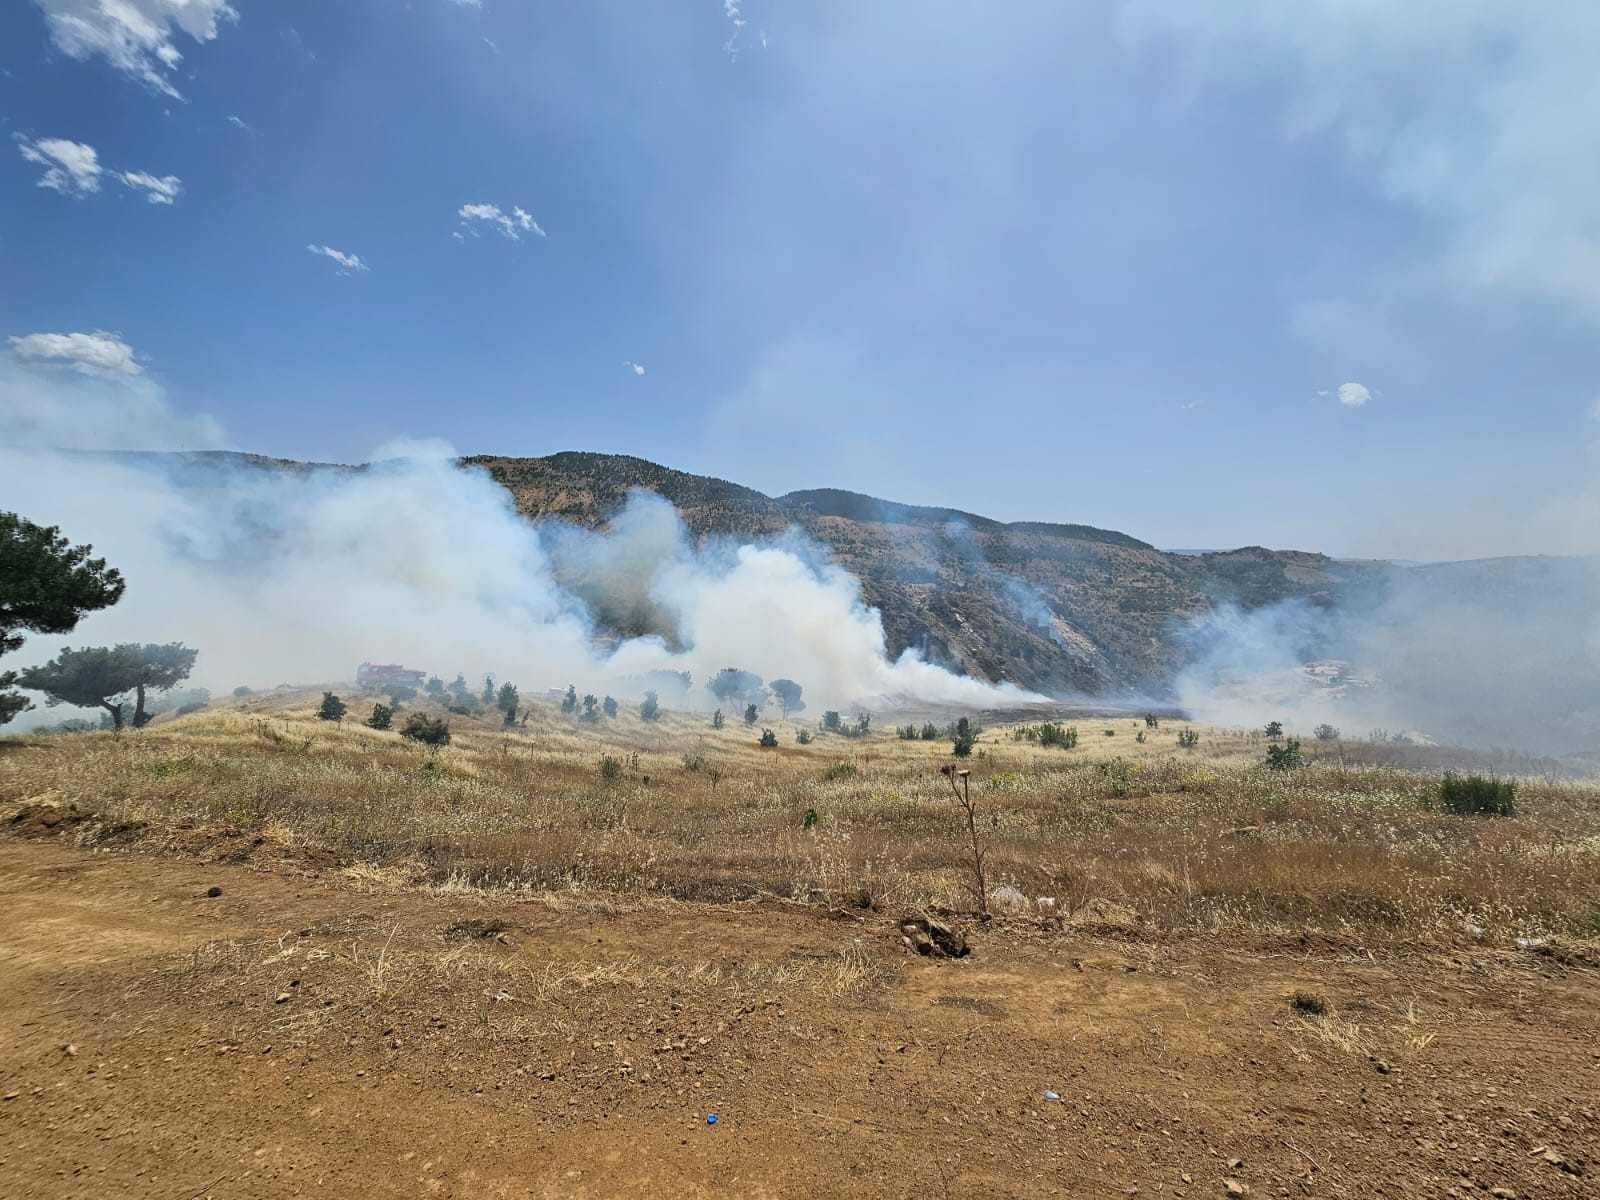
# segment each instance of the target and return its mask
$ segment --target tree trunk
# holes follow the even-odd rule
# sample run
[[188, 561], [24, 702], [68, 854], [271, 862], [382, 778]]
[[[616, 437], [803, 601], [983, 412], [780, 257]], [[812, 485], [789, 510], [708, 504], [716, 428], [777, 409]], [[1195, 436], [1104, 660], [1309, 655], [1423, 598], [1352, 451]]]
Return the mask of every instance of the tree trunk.
[[123, 715], [123, 705], [119, 703], [114, 704], [103, 700], [100, 705], [109, 711], [113, 718], [115, 732], [121, 732], [124, 726]]
[[144, 727], [150, 719], [145, 710], [145, 685], [141, 682], [136, 685], [136, 705], [132, 723], [135, 730]]

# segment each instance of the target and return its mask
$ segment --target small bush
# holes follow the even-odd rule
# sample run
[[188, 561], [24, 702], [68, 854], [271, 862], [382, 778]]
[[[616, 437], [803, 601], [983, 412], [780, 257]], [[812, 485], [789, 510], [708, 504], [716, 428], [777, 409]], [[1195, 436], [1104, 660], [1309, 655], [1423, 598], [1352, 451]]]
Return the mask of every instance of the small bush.
[[933, 722], [927, 722], [922, 727], [920, 733], [921, 740], [926, 741], [935, 741], [939, 739], [941, 735], [939, 728]]
[[805, 812], [803, 818], [803, 828], [810, 829], [816, 826], [819, 822], [819, 816], [815, 807], [808, 807]]
[[1079, 735], [1077, 727], [1065, 727], [1057, 723], [1046, 722], [1037, 727], [1037, 739], [1042, 746], [1072, 749], [1078, 745]]
[[1147, 739], [1146, 730], [1138, 730], [1136, 733], [1136, 742], [1143, 745]]
[[802, 729], [797, 732], [796, 739], [797, 743], [801, 745], [809, 745], [814, 741], [813, 734], [808, 730]]
[[753, 727], [758, 719], [759, 711], [757, 705], [753, 702], [747, 704], [743, 714], [744, 723], [748, 726]]
[[705, 770], [709, 764], [707, 759], [700, 755], [683, 755], [683, 767], [686, 771], [695, 772], [700, 772]]
[[254, 690], [249, 687], [242, 685], [233, 689], [232, 694], [235, 698], [243, 698], [252, 695]]
[[763, 748], [776, 748], [779, 743], [777, 735], [771, 728], [764, 728], [759, 740], [759, 745]]
[[647, 691], [640, 707], [640, 717], [647, 722], [653, 722], [659, 720], [660, 714], [658, 695], [655, 691]]
[[1283, 771], [1297, 769], [1303, 765], [1300, 739], [1292, 738], [1281, 744], [1272, 744], [1267, 747], [1265, 764], [1269, 769]]
[[1334, 741], [1340, 738], [1340, 730], [1327, 723], [1317, 725], [1313, 732], [1316, 739], [1320, 741]]
[[858, 773], [858, 766], [852, 761], [841, 761], [830, 765], [825, 774], [825, 778], [829, 781], [835, 781], [855, 777]]
[[324, 693], [316, 715], [321, 720], [341, 723], [347, 711], [347, 706], [344, 701], [330, 691]]
[[450, 744], [451, 737], [448, 723], [440, 719], [431, 718], [421, 713], [412, 713], [401, 730], [401, 738], [434, 747]]
[[616, 718], [618, 714], [619, 708], [618, 702], [614, 697], [607, 695], [602, 702], [602, 711], [607, 718]]
[[1445, 773], [1439, 789], [1439, 799], [1445, 810], [1458, 815], [1477, 815], [1510, 816], [1515, 812], [1515, 781], [1472, 775], [1463, 777], [1452, 773]]
[[1112, 737], [1116, 736], [1116, 730], [1108, 728], [1104, 730], [1104, 736], [1108, 737]]
[[913, 741], [919, 739], [919, 729], [913, 724], [904, 727], [896, 726], [896, 735], [901, 740]]
[[1268, 739], [1273, 739], [1282, 738], [1284, 731], [1283, 726], [1281, 722], [1275, 720], [1268, 723], [1265, 727], [1265, 734]]
[[826, 710], [823, 715], [821, 727], [823, 731], [836, 733], [841, 731], [842, 724], [840, 712], [834, 710]]
[[976, 740], [970, 733], [954, 735], [952, 742], [952, 753], [958, 758], [966, 758], [972, 754]]
[[1154, 713], [1146, 713], [1143, 718], [1145, 725], [1147, 729], [1154, 729], [1159, 727], [1159, 719]]
[[390, 707], [381, 703], [374, 703], [371, 715], [366, 722], [369, 727], [380, 730], [387, 730], [391, 728], [393, 711]]
[[602, 778], [608, 782], [614, 782], [622, 777], [624, 765], [622, 758], [609, 755], [602, 755], [599, 764], [599, 771]]
[[1198, 745], [1200, 738], [1199, 732], [1187, 728], [1179, 731], [1177, 735], [1177, 744], [1183, 749], [1193, 749]]
[[726, 719], [724, 714], [719, 707], [712, 715], [711, 723], [713, 728], [717, 730], [724, 728]]

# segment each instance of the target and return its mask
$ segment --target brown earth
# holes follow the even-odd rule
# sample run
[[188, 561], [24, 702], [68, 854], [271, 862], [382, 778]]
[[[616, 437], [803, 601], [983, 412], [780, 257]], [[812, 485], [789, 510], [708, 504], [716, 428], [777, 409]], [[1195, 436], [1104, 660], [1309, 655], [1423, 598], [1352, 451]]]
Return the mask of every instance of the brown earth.
[[323, 869], [276, 862], [274, 870], [66, 847], [48, 837], [0, 841], [0, 1031], [0, 1188], [8, 1197], [497, 1196], [1369, 1196], [1580, 1197], [1600, 1188], [1600, 971], [1564, 956], [1504, 950], [1371, 952], [1336, 937], [1173, 935], [1113, 925], [1058, 930], [1023, 921], [968, 930], [974, 951], [960, 961], [915, 958], [901, 945], [897, 915], [758, 901], [716, 907], [582, 894], [444, 895], [377, 889]]

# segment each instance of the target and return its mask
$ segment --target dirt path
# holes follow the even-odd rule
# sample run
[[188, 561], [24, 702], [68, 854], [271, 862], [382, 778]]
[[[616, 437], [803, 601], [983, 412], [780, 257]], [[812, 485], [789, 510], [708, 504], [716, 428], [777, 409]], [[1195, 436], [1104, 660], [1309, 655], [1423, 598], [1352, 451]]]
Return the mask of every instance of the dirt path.
[[[1075, 933], [983, 933], [969, 959], [932, 963], [903, 953], [892, 921], [774, 905], [616, 907], [597, 901], [361, 894], [314, 880], [130, 854], [89, 853], [48, 842], [0, 841], [0, 1178], [7, 1197], [462, 1196], [1228, 1196], [1369, 1196], [1576, 1197], [1600, 1192], [1600, 971], [1527, 955], [1379, 956], [1314, 938], [1245, 944], [1216, 937], [1132, 940]], [[1298, 989], [1327, 998], [1327, 1015], [1301, 1015], [1288, 1002]]]

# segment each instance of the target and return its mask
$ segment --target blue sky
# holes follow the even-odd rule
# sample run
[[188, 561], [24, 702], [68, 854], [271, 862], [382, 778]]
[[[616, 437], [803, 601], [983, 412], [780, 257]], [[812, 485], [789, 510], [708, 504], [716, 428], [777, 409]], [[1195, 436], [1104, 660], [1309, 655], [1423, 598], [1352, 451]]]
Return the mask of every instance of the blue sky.
[[1011, 518], [1094, 522], [1171, 546], [1272, 545], [1419, 558], [1600, 549], [1600, 9], [1457, 0], [1158, 3], [960, 3], [355, 0], [31, 0], [0, 11], [0, 396], [11, 435], [127, 445], [223, 445], [295, 458], [357, 460], [397, 437], [443, 437], [464, 453], [622, 452], [778, 491], [827, 485]]

